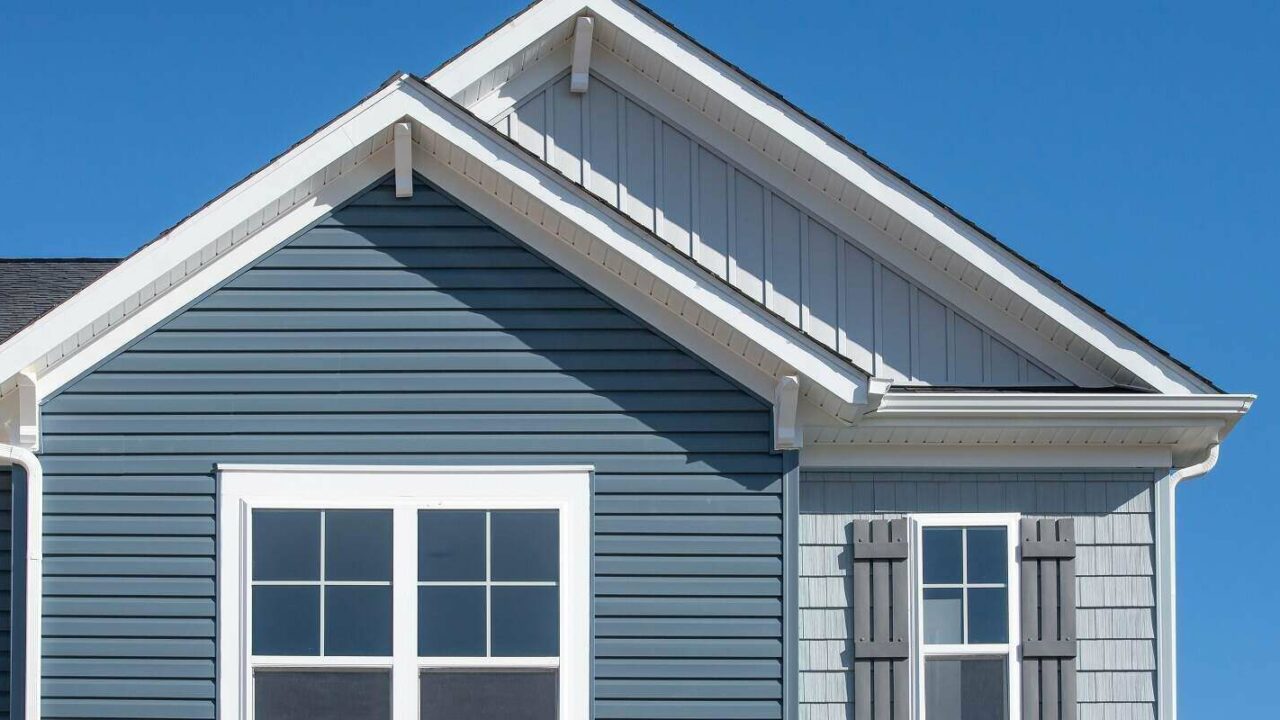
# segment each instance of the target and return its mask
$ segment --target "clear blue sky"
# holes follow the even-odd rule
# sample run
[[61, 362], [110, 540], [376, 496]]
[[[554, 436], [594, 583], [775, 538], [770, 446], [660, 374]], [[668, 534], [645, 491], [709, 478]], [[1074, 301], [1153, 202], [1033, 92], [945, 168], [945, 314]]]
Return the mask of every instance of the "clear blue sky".
[[[648, 0], [654, 8], [1230, 390], [1257, 392], [1264, 398], [1226, 445], [1217, 472], [1179, 491], [1181, 704], [1185, 718], [1273, 716], [1280, 654], [1275, 608], [1280, 605], [1280, 534], [1273, 530], [1280, 486], [1265, 453], [1280, 427], [1270, 405], [1280, 394], [1276, 209], [1280, 184], [1280, 4], [1265, 2], [904, 3], [851, 1]], [[363, 0], [267, 3], [227, 0], [217, 3], [15, 3], [0, 12], [0, 159], [1, 256], [116, 256], [128, 253], [363, 96], [398, 68], [423, 74], [524, 5], [524, 0], [484, 3]]]

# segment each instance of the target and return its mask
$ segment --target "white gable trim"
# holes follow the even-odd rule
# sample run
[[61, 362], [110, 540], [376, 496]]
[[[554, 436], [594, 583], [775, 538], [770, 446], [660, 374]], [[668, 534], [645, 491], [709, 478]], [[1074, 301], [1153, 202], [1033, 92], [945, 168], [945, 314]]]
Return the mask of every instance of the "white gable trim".
[[[803, 181], [829, 194], [848, 210], [864, 197], [877, 208], [870, 215], [883, 218], [884, 230], [907, 250], [925, 258], [1014, 318], [1021, 318], [1046, 338], [1096, 364], [1102, 375], [1144, 383], [1163, 393], [1216, 392], [1211, 386], [956, 216], [953, 212], [855, 150], [826, 129], [766, 91], [717, 58], [625, 0], [590, 0], [586, 1], [546, 0], [530, 8], [431, 76], [430, 83], [465, 103], [477, 100], [493, 86], [480, 87], [480, 81], [493, 82], [487, 72], [499, 64], [508, 69], [510, 57], [541, 58], [545, 53], [530, 54], [527, 48], [553, 45], [564, 22], [585, 11], [603, 22], [596, 38], [621, 34], [629, 46], [641, 46], [660, 60], [643, 68], [644, 74], [691, 103], [690, 81], [704, 90], [698, 109], [781, 163]], [[1014, 333], [996, 328], [1015, 342]]]
[[[738, 296], [685, 259], [616, 217], [582, 190], [498, 136], [494, 130], [412, 78], [404, 75], [317, 135], [342, 141], [304, 144], [310, 153], [291, 153], [278, 161], [299, 166], [300, 187], [282, 189], [277, 184], [255, 183], [252, 193], [239, 188], [234, 194], [245, 205], [267, 208], [247, 211], [259, 226], [239, 238], [225, 239], [225, 233], [242, 225], [223, 207], [212, 220], [200, 213], [116, 268], [71, 301], [0, 348], [0, 379], [34, 366], [42, 398], [47, 397], [190, 302], [314, 222], [395, 166], [391, 126], [408, 118], [413, 120], [414, 167], [552, 259], [620, 302], [760, 395], [769, 399], [777, 376], [799, 373], [809, 399], [835, 415], [857, 416], [856, 404], [865, 400], [865, 375], [744, 298]], [[186, 272], [162, 292], [153, 291], [158, 273], [167, 278], [172, 272], [170, 261]], [[257, 176], [287, 177], [272, 165]], [[68, 335], [76, 339], [68, 350], [56, 353]], [[191, 231], [187, 225], [196, 219], [208, 224]]]

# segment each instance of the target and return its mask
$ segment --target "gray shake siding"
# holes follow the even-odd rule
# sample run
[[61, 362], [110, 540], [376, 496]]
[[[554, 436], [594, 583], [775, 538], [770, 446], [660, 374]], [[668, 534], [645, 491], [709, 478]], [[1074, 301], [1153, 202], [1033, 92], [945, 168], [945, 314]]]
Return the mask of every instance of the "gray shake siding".
[[420, 183], [412, 200], [395, 201], [390, 186], [376, 187], [66, 388], [44, 405], [43, 460], [47, 481], [44, 716], [52, 718], [209, 718], [214, 716], [215, 581], [215, 463], [586, 464], [595, 465], [595, 716], [602, 718], [779, 718], [782, 692], [782, 456], [770, 452], [768, 407], [469, 212]]
[[900, 516], [914, 512], [1018, 512], [1028, 517], [1075, 517], [1078, 549], [1077, 562], [1078, 684], [1081, 720], [1148, 720], [1154, 718], [1155, 656], [1152, 493], [1154, 473], [1146, 471], [1108, 472], [803, 472], [800, 491], [799, 560], [800, 720], [845, 720], [851, 717], [851, 683], [848, 671], [850, 574], [848, 570], [847, 527], [853, 519]]

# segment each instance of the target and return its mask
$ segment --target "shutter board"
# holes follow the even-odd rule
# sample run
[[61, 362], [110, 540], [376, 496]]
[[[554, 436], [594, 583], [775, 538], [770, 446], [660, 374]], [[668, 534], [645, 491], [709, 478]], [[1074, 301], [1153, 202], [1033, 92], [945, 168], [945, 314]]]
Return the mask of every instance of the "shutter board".
[[853, 654], [851, 661], [854, 684], [854, 720], [908, 720], [910, 708], [909, 646], [908, 639], [910, 590], [911, 586], [907, 556], [909, 531], [907, 519], [892, 520], [854, 520], [849, 527], [852, 565]]
[[1020, 524], [1021, 638], [1022, 720], [1077, 720], [1076, 666], [1075, 537], [1073, 520], [1023, 519]]

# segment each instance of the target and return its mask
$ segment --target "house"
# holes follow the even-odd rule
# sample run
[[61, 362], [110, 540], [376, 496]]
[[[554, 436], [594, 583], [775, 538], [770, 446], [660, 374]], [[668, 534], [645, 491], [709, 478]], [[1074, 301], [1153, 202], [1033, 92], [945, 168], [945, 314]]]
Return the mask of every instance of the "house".
[[1, 481], [13, 522], [1, 524], [12, 551], [4, 675], [12, 718], [362, 718], [823, 720], [1175, 718], [1175, 487], [1207, 472], [1254, 397], [1226, 392], [689, 36], [630, 0], [541, 0], [424, 78], [402, 73], [120, 263], [0, 262]]

